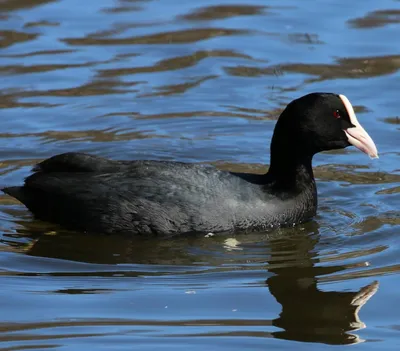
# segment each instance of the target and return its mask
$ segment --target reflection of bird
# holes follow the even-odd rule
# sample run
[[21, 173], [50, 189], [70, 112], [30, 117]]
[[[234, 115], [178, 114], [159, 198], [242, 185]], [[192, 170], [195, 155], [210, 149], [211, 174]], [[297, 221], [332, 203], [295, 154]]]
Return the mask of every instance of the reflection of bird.
[[[378, 283], [374, 282], [354, 292], [340, 291], [321, 291], [320, 282], [335, 273], [346, 270], [346, 266], [340, 263], [323, 266], [319, 259], [318, 247], [319, 235], [317, 222], [312, 221], [304, 225], [300, 231], [296, 228], [288, 228], [272, 234], [264, 242], [268, 255], [262, 250], [260, 255], [260, 233], [237, 235], [235, 241], [221, 237], [211, 240], [202, 236], [178, 238], [169, 240], [159, 240], [155, 238], [144, 240], [136, 237], [120, 236], [115, 241], [115, 236], [103, 235], [82, 235], [78, 233], [61, 232], [56, 235], [40, 235], [34, 243], [27, 248], [26, 254], [39, 257], [57, 258], [69, 261], [88, 262], [107, 265], [95, 268], [95, 274], [113, 274], [117, 271], [130, 276], [157, 275], [167, 272], [178, 274], [196, 271], [200, 268], [203, 272], [214, 266], [220, 273], [227, 258], [223, 253], [225, 249], [229, 254], [230, 269], [237, 270], [236, 263], [242, 267], [243, 262], [257, 262], [261, 259], [264, 267], [265, 257], [269, 257], [266, 268], [271, 275], [267, 280], [267, 285], [271, 294], [281, 306], [281, 313], [271, 321], [262, 319], [267, 311], [261, 309], [257, 318], [262, 326], [274, 326], [280, 329], [271, 332], [263, 331], [267, 336], [291, 340], [332, 344], [348, 344], [360, 342], [360, 338], [353, 332], [366, 326], [359, 318], [358, 313], [361, 308], [377, 291]], [[243, 271], [243, 275], [253, 282], [254, 276], [249, 271]], [[245, 243], [257, 243], [255, 252], [249, 247], [241, 246]], [[215, 283], [211, 268], [208, 284], [213, 287]], [[215, 252], [218, 241], [224, 249]], [[76, 270], [86, 269], [84, 265], [77, 265]], [[200, 267], [197, 262], [206, 262], [206, 267]], [[29, 237], [33, 230], [28, 229]], [[244, 278], [246, 287], [249, 281]], [[243, 247], [242, 251], [235, 250]]]
[[[41, 231], [37, 238], [28, 245], [24, 244], [23, 249], [26, 254], [31, 256], [55, 258], [64, 260], [100, 264], [107, 264], [111, 265], [120, 264], [134, 264], [153, 265], [158, 268], [162, 265], [189, 265], [195, 262], [202, 261], [206, 262], [209, 257], [200, 257], [199, 254], [193, 255], [189, 249], [191, 246], [188, 242], [191, 238], [180, 238], [160, 241], [156, 238], [151, 238], [148, 240], [143, 240], [139, 237], [119, 236], [117, 241], [115, 236], [91, 234], [83, 234], [65, 231], [59, 231], [43, 235]], [[206, 241], [202, 236], [194, 239]], [[28, 231], [30, 239], [32, 231]]]
[[[274, 337], [292, 340], [310, 342], [318, 342], [330, 344], [350, 344], [360, 342], [359, 336], [351, 333], [366, 326], [359, 318], [358, 313], [361, 308], [376, 292], [378, 288], [378, 282], [373, 282], [355, 292], [333, 291], [321, 291], [318, 285], [319, 278], [347, 269], [345, 265], [338, 265], [320, 266], [317, 248], [319, 237], [308, 233], [298, 232], [287, 240], [281, 240], [275, 245], [271, 242], [271, 254], [269, 270], [273, 275], [266, 280], [270, 292], [282, 307], [280, 315], [273, 321], [273, 325], [282, 329], [273, 333]], [[313, 226], [318, 234], [317, 222], [310, 222], [307, 227], [312, 230]]]
[[145, 161], [118, 162], [78, 153], [67, 153], [47, 159], [35, 167], [35, 173], [27, 178], [23, 186], [6, 188], [2, 190], [18, 199], [28, 207], [37, 218], [60, 224], [68, 228], [93, 232], [170, 235], [194, 232], [207, 233], [246, 230], [262, 230], [272, 227], [291, 225], [307, 220], [316, 214], [317, 196], [311, 162], [314, 154], [325, 150], [338, 149], [354, 145], [372, 157], [377, 157], [377, 150], [372, 140], [358, 122], [353, 109], [346, 97], [334, 94], [313, 93], [291, 102], [282, 113], [276, 125], [271, 144], [271, 165], [267, 174], [261, 175], [226, 172], [206, 166], [173, 162]]
[[325, 292], [318, 289], [315, 281], [299, 280], [293, 285], [286, 283], [282, 284], [282, 279], [278, 282], [274, 282], [273, 277], [268, 282], [270, 291], [282, 306], [282, 311], [279, 317], [274, 320], [274, 325], [284, 330], [274, 333], [274, 337], [301, 341], [316, 342], [322, 342], [332, 344], [349, 344], [359, 342], [358, 336], [348, 333], [365, 327], [365, 325], [359, 318], [358, 313], [361, 307], [374, 295], [378, 288], [378, 282], [374, 282], [362, 288], [356, 292]]

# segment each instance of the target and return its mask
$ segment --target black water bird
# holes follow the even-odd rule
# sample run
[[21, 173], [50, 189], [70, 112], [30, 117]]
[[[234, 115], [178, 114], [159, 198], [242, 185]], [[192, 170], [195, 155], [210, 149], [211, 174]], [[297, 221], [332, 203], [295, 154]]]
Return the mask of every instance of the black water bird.
[[317, 192], [312, 167], [312, 158], [317, 152], [343, 148], [353, 145], [373, 158], [379, 157], [373, 141], [357, 120], [352, 105], [345, 96], [329, 93], [312, 93], [297, 99], [288, 104], [277, 121], [271, 143], [271, 163], [267, 174], [239, 173], [224, 171], [205, 165], [160, 161], [122, 161], [110, 160], [88, 154], [71, 152], [54, 156], [36, 165], [33, 174], [26, 178], [24, 185], [1, 189], [21, 202], [39, 219], [59, 224], [69, 229], [91, 232], [170, 236], [192, 233], [210, 233], [245, 231], [258, 231], [281, 226], [290, 226], [309, 220], [317, 213]]

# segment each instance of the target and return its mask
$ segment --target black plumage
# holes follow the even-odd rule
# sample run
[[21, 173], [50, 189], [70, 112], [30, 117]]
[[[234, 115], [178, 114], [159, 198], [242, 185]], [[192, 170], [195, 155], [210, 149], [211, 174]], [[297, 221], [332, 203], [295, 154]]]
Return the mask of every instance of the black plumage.
[[317, 208], [317, 193], [311, 162], [314, 154], [321, 151], [342, 148], [351, 145], [345, 130], [349, 128], [355, 129], [353, 112], [345, 105], [340, 95], [325, 93], [313, 93], [291, 102], [282, 113], [277, 122], [271, 144], [271, 164], [268, 172], [262, 175], [222, 171], [210, 166], [167, 161], [116, 161], [81, 153], [66, 153], [49, 158], [34, 167], [34, 173], [26, 179], [24, 186], [4, 188], [4, 192], [20, 200], [39, 219], [60, 224], [66, 228], [83, 231], [140, 235], [157, 235], [170, 236], [187, 233], [209, 233], [263, 230], [274, 227], [296, 224], [308, 220], [315, 215]]

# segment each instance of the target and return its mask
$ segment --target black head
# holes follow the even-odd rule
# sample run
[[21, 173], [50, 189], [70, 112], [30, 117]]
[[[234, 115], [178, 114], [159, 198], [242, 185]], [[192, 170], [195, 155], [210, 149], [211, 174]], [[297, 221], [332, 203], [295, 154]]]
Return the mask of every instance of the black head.
[[358, 122], [351, 104], [345, 96], [329, 93], [311, 93], [295, 100], [290, 103], [282, 113], [276, 125], [272, 142], [271, 149], [287, 148], [291, 149], [294, 154], [301, 153], [311, 156], [321, 151], [344, 148], [348, 146], [353, 145], [357, 147], [372, 157], [377, 157], [377, 151], [374, 143], [367, 133]]

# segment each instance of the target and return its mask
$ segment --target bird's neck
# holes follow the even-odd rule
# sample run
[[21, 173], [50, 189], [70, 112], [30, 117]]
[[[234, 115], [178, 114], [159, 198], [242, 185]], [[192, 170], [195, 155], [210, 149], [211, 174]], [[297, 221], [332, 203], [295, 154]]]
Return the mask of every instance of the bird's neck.
[[315, 182], [312, 167], [312, 158], [314, 153], [309, 147], [309, 143], [302, 140], [298, 132], [297, 126], [292, 124], [297, 121], [287, 117], [285, 110], [277, 121], [271, 141], [271, 150], [270, 167], [266, 177], [267, 181], [273, 190], [284, 193], [298, 193], [311, 188], [315, 188]]
[[[270, 167], [266, 176], [272, 189], [278, 192], [295, 193], [300, 193], [309, 190], [316, 193], [315, 183], [312, 166], [312, 155], [304, 154], [300, 153], [299, 150], [293, 150], [292, 148], [284, 147], [279, 147], [279, 149], [276, 148], [271, 148], [271, 158]], [[279, 152], [273, 152], [279, 150]]]

